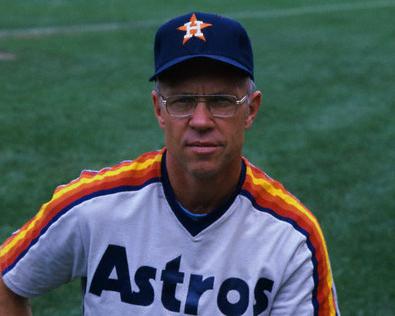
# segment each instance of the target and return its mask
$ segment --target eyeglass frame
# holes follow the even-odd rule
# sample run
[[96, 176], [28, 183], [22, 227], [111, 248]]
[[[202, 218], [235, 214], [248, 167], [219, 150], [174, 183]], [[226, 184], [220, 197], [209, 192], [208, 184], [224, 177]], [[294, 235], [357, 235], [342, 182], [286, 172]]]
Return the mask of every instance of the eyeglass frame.
[[[155, 90], [157, 94], [158, 94], [160, 98], [162, 103], [166, 109], [167, 113], [172, 117], [177, 118], [188, 118], [192, 116], [198, 104], [200, 98], [204, 99], [208, 97], [229, 97], [234, 99], [235, 110], [232, 114], [228, 115], [220, 115], [212, 113], [211, 107], [207, 102], [207, 100], [203, 101], [206, 103], [207, 108], [212, 116], [218, 118], [228, 118], [234, 116], [237, 110], [237, 106], [245, 103], [250, 95], [250, 93], [248, 93], [239, 99], [235, 95], [221, 94], [202, 95], [198, 94], [181, 94], [171, 95], [166, 97], [161, 94], [158, 90]], [[172, 97], [191, 97], [195, 98], [195, 104], [191, 113], [180, 115], [172, 114], [168, 109], [167, 100]]]

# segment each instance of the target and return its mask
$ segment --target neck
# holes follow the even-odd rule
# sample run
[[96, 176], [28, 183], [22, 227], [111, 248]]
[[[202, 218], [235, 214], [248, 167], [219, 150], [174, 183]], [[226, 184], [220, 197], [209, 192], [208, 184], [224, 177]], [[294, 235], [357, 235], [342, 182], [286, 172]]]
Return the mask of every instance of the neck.
[[205, 213], [209, 213], [218, 208], [229, 200], [236, 190], [239, 182], [241, 171], [241, 159], [238, 161], [237, 166], [235, 164], [226, 170], [210, 176], [204, 177], [198, 177], [188, 173], [189, 172], [183, 172], [169, 164], [169, 159], [167, 159], [166, 164], [167, 171], [170, 183], [174, 192], [176, 198], [182, 205], [184, 207], [191, 212], [200, 214]]

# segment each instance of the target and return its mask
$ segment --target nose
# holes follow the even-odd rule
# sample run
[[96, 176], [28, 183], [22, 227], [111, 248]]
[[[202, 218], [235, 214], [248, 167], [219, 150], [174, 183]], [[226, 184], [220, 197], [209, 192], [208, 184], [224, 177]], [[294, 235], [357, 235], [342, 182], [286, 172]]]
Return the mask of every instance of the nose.
[[212, 114], [211, 114], [207, 105], [204, 101], [200, 100], [199, 100], [189, 121], [189, 124], [192, 128], [200, 130], [204, 130], [212, 128], [215, 124], [214, 123]]

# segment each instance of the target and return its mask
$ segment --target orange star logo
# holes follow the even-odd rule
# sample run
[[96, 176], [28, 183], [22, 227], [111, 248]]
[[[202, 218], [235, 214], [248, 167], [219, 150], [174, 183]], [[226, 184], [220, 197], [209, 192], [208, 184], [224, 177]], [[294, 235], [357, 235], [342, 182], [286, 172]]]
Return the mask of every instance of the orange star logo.
[[193, 13], [191, 17], [189, 22], [185, 23], [184, 25], [177, 28], [177, 30], [185, 31], [186, 33], [184, 36], [183, 44], [184, 44], [190, 40], [194, 36], [204, 41], [206, 41], [204, 34], [202, 33], [202, 29], [212, 26], [212, 24], [206, 23], [202, 22], [204, 21], [197, 20], [195, 13]]

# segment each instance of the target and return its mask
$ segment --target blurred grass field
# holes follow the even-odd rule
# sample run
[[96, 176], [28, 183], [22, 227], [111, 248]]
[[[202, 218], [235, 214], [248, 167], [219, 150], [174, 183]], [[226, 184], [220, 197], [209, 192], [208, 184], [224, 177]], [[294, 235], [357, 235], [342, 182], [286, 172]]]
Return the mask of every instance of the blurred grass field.
[[[316, 214], [323, 228], [327, 241], [341, 309], [343, 315], [395, 315], [394, 239], [395, 229], [395, 148], [395, 22], [395, 1], [284, 1], [152, 1], [99, 1], [0, 0], [0, 168], [3, 184], [0, 188], [0, 242], [34, 215], [42, 203], [49, 199], [54, 188], [78, 176], [81, 169], [98, 169], [161, 147], [164, 141], [152, 113], [150, 94], [152, 86], [147, 80], [153, 70], [152, 49], [154, 32], [162, 22], [178, 14], [194, 11], [210, 11], [238, 18], [250, 33], [255, 53], [257, 86], [264, 92], [263, 107], [254, 128], [248, 133], [245, 151], [246, 156], [273, 177], [278, 179]], [[34, 315], [80, 315], [81, 297], [78, 280], [33, 301]]]

